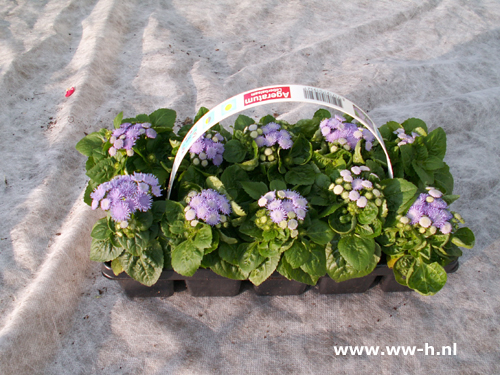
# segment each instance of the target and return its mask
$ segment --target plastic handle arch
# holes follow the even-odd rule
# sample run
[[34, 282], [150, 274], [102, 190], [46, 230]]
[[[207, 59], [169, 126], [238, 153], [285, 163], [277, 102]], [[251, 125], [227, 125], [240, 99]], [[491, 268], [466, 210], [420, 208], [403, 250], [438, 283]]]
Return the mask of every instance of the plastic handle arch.
[[393, 178], [393, 171], [391, 162], [388, 153], [381, 135], [374, 123], [367, 114], [356, 105], [340, 95], [324, 90], [308, 86], [298, 85], [278, 85], [264, 87], [241, 93], [224, 101], [213, 108], [197, 121], [186, 135], [180, 146], [174, 161], [168, 186], [167, 199], [169, 199], [175, 177], [180, 164], [194, 142], [210, 128], [229, 116], [233, 115], [250, 108], [265, 104], [284, 102], [299, 102], [315, 104], [332, 108], [343, 113], [347, 114], [355, 119], [370, 131], [378, 141], [386, 155], [389, 178]]

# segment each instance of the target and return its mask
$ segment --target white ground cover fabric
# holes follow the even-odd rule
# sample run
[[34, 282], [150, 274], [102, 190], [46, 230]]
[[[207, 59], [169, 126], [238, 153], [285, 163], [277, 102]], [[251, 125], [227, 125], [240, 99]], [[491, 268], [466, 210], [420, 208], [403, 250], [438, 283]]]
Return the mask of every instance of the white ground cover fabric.
[[[5, 374], [356, 374], [499, 373], [500, 251], [499, 217], [500, 129], [500, 3], [496, 1], [282, 1], [274, 0], [210, 1], [56, 0], [52, 1], [0, 0], [0, 204], [2, 215], [0, 231], [0, 373]], [[127, 118], [165, 106], [177, 110], [179, 123], [194, 115], [200, 106], [210, 107], [235, 94], [258, 87], [286, 83], [311, 85], [341, 94], [368, 111], [377, 125], [418, 116], [432, 129], [441, 125], [448, 134], [447, 161], [455, 178], [455, 193], [462, 196], [451, 208], [460, 212], [476, 235], [476, 248], [464, 252], [459, 269], [436, 296], [426, 298], [415, 293], [384, 293], [376, 287], [363, 294], [321, 295], [312, 289], [299, 296], [258, 297], [248, 288], [236, 297], [191, 297], [186, 290], [168, 298], [128, 300], [117, 284], [102, 277], [99, 264], [89, 261], [90, 229], [99, 215], [81, 201], [86, 181], [83, 158], [73, 147], [85, 134], [112, 125], [113, 118], [123, 109]], [[419, 352], [412, 356], [334, 355], [335, 345], [398, 345], [423, 347], [427, 343], [435, 348], [457, 344], [457, 355], [432, 356]], [[318, 107], [296, 104], [262, 106], [245, 114], [258, 117], [271, 112], [290, 122], [312, 116]], [[65, 99], [65, 89], [76, 86], [75, 94]]]

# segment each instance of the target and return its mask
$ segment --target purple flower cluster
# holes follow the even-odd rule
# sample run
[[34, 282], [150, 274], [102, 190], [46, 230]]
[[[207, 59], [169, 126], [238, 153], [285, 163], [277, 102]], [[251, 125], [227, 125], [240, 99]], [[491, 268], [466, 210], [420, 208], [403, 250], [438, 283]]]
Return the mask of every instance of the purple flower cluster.
[[412, 131], [411, 136], [406, 134], [404, 129], [402, 128], [398, 128], [397, 130], [392, 133], [397, 134], [397, 135], [400, 140], [400, 141], [397, 146], [400, 146], [413, 143], [414, 142], [416, 138], [420, 136], [420, 134], [413, 132]]
[[201, 164], [205, 168], [208, 164], [208, 160], [212, 161], [213, 165], [219, 166], [223, 160], [224, 146], [221, 142], [225, 141], [224, 137], [217, 132], [207, 132], [195, 141], [196, 142], [191, 146], [190, 150], [190, 154], [193, 164], [197, 165]]
[[193, 192], [188, 193], [188, 204], [185, 209], [185, 218], [193, 227], [197, 225], [200, 219], [206, 223], [212, 226], [227, 222], [227, 215], [231, 215], [231, 206], [229, 200], [223, 195], [212, 189], [205, 189], [199, 193]]
[[[374, 138], [373, 134], [369, 130], [352, 123], [346, 123], [343, 117], [336, 115], [335, 117], [328, 119], [324, 119], [320, 124], [320, 129], [322, 134], [330, 144], [343, 146], [347, 150], [351, 150], [355, 148], [357, 144], [361, 139], [365, 139], [365, 150], [370, 151], [373, 146]], [[335, 146], [332, 152], [336, 150], [336, 146]]]
[[258, 200], [258, 206], [267, 208], [267, 213], [272, 221], [273, 222], [283, 229], [289, 228], [288, 229], [292, 230], [292, 237], [296, 237], [298, 233], [297, 228], [299, 223], [298, 220], [304, 220], [307, 212], [307, 200], [298, 193], [291, 190], [280, 190], [278, 191], [271, 191], [267, 193]]
[[134, 124], [128, 123], [124, 123], [118, 128], [113, 131], [109, 141], [113, 146], [109, 148], [108, 152], [111, 156], [115, 156], [118, 150], [122, 149], [126, 150], [128, 156], [133, 156], [134, 152], [132, 148], [139, 137], [144, 134], [149, 138], [156, 138], [157, 134], [155, 130], [151, 128], [151, 123], [138, 123]]
[[277, 144], [283, 149], [288, 149], [292, 147], [293, 143], [292, 138], [289, 132], [285, 129], [281, 129], [281, 125], [271, 122], [262, 127], [262, 135], [255, 136], [255, 141], [258, 147], [271, 147]]
[[[370, 168], [366, 166], [353, 166], [350, 170], [346, 169], [339, 172], [341, 176], [335, 182], [330, 185], [329, 190], [332, 190], [334, 194], [339, 195], [347, 201], [356, 202], [356, 206], [364, 209], [370, 200], [375, 200], [375, 204], [379, 206], [381, 205], [383, 196], [380, 190], [374, 188], [373, 183], [369, 180], [362, 178], [361, 174], [364, 172], [370, 172]], [[372, 173], [369, 175], [374, 176], [378, 181], [378, 176]]]
[[400, 219], [405, 224], [409, 223], [414, 224], [418, 224], [424, 228], [429, 228], [434, 227], [439, 228], [442, 233], [446, 234], [450, 233], [452, 229], [452, 224], [449, 222], [454, 216], [449, 212], [447, 203], [442, 198], [442, 193], [438, 190], [434, 188], [428, 188], [428, 193], [422, 193], [412, 205], [405, 216]]
[[120, 223], [123, 228], [127, 227], [131, 214], [138, 210], [144, 212], [149, 210], [152, 205], [152, 195], [157, 197], [161, 195], [161, 190], [157, 179], [154, 175], [135, 172], [133, 175], [121, 175], [117, 176], [110, 181], [100, 185], [91, 193], [92, 203], [92, 209], [95, 210], [100, 206], [104, 211], [109, 211], [113, 220]]

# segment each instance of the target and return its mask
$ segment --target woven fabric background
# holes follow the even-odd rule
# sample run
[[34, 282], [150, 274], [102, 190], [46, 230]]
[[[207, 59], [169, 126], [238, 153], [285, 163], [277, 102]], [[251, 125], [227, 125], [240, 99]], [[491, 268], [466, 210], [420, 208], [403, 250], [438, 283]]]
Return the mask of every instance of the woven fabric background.
[[[496, 1], [409, 1], [245, 0], [239, 1], [85, 0], [19, 1], [0, 0], [0, 211], [0, 374], [393, 374], [499, 374], [500, 251], [499, 216], [500, 131], [500, 3]], [[73, 147], [86, 134], [111, 125], [113, 118], [123, 109], [127, 118], [165, 106], [177, 110], [178, 125], [195, 114], [200, 106], [210, 107], [235, 94], [258, 87], [286, 83], [304, 84], [337, 92], [367, 110], [377, 124], [415, 117], [425, 120], [431, 130], [441, 125], [448, 134], [447, 161], [455, 178], [455, 193], [462, 196], [451, 208], [461, 213], [477, 237], [475, 249], [464, 252], [459, 270], [449, 276], [447, 286], [434, 297], [423, 297], [415, 293], [384, 293], [376, 287], [363, 294], [319, 295], [313, 288], [299, 296], [258, 297], [248, 287], [236, 297], [196, 298], [183, 291], [169, 298], [128, 300], [117, 284], [100, 276], [100, 264], [89, 261], [90, 229], [99, 216], [81, 201], [86, 182], [85, 159]], [[425, 343], [436, 348], [457, 343], [457, 356], [404, 356], [334, 355], [335, 345], [398, 345], [424, 347]], [[258, 117], [271, 112], [290, 122], [312, 116], [318, 107], [290, 103], [263, 106], [244, 114]], [[73, 85], [77, 91], [67, 99], [63, 94]]]

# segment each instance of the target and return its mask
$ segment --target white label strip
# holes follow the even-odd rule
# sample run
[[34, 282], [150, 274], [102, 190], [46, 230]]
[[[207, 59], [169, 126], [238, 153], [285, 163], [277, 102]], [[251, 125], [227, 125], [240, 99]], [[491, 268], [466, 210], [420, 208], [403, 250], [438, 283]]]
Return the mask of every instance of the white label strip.
[[382, 147], [386, 156], [389, 176], [393, 179], [393, 174], [392, 165], [382, 137], [374, 123], [367, 114], [356, 105], [340, 95], [324, 90], [308, 86], [296, 85], [278, 85], [259, 88], [242, 93], [228, 99], [216, 106], [199, 119], [195, 125], [189, 131], [181, 144], [173, 164], [172, 170], [168, 186], [167, 199], [169, 199], [175, 177], [180, 164], [194, 142], [210, 128], [226, 118], [247, 109], [261, 105], [282, 102], [297, 102], [312, 103], [332, 108], [351, 116], [368, 129], [378, 141]]

